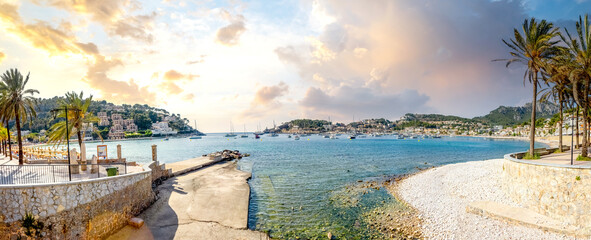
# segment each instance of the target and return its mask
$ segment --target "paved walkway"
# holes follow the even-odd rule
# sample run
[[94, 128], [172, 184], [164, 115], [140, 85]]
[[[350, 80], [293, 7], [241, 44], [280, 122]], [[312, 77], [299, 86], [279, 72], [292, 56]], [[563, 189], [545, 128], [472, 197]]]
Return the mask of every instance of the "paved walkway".
[[107, 239], [109, 240], [130, 239], [205, 239], [209, 240], [222, 239], [269, 239], [265, 234], [247, 229], [248, 211], [250, 190], [247, 181], [251, 174], [237, 170], [235, 163], [227, 162], [217, 164], [183, 175], [171, 178], [163, 182], [157, 189], [159, 199], [150, 207], [139, 216], [146, 222], [140, 230], [127, 226]]
[[177, 176], [191, 171], [197, 170], [202, 168], [222, 161], [223, 160], [212, 160], [208, 157], [197, 157], [195, 158], [186, 160], [173, 163], [167, 163], [166, 166], [167, 169], [172, 169], [172, 172], [173, 176]]
[[[530, 160], [539, 163], [543, 163], [561, 165], [571, 165], [571, 153], [572, 152], [569, 151], [562, 153], [555, 153], [547, 155], [541, 156], [542, 157], [538, 160]], [[575, 149], [572, 154], [573, 158], [573, 165], [578, 166], [580, 166], [591, 167], [591, 161], [577, 161], [576, 158], [581, 154], [581, 150], [577, 149]]]

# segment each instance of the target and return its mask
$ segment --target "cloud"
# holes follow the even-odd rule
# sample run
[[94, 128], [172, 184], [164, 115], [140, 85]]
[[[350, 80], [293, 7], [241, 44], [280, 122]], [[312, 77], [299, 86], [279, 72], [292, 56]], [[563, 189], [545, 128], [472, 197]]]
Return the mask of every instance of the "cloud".
[[2, 61], [6, 58], [6, 54], [2, 52], [0, 52], [0, 63], [2, 63]]
[[187, 74], [183, 74], [175, 70], [169, 70], [163, 76], [165, 80], [171, 81], [175, 81], [183, 79], [189, 80], [193, 80], [195, 78], [199, 77], [199, 75]]
[[[282, 104], [278, 99], [286, 95], [289, 91], [289, 87], [285, 82], [281, 82], [276, 85], [269, 86], [265, 86], [261, 87], [257, 90], [249, 108], [241, 113], [242, 117], [250, 119], [259, 119], [271, 114], [272, 114], [281, 110]], [[239, 95], [234, 95], [235, 100]]]
[[271, 86], [265, 86], [258, 89], [256, 93], [253, 101], [253, 105], [265, 105], [267, 106], [276, 103], [276, 99], [280, 97], [285, 95], [288, 91], [289, 90], [289, 86], [283, 82], [281, 82], [277, 85]]
[[192, 93], [191, 93], [184, 95], [182, 99], [185, 101], [193, 101], [195, 97], [196, 96]]
[[[347, 101], [340, 93], [380, 96], [372, 100], [384, 103], [383, 99], [403, 101], [401, 97], [408, 93], [400, 89], [416, 89], [418, 96], [427, 96], [422, 106], [429, 106], [433, 111], [465, 115], [480, 115], [501, 104], [514, 104], [522, 99], [526, 89], [521, 85], [523, 72], [507, 70], [502, 63], [491, 62], [492, 59], [502, 58], [508, 54], [508, 49], [502, 44], [501, 39], [510, 37], [513, 29], [521, 23], [526, 16], [519, 1], [457, 0], [453, 4], [443, 1], [419, 0], [413, 1], [397, 0], [364, 2], [327, 0], [314, 5], [313, 14], [325, 14], [328, 20], [319, 34], [275, 49], [275, 54], [285, 64], [295, 66], [302, 80], [313, 87], [299, 104], [306, 109], [315, 109], [313, 104], [318, 104], [318, 110], [336, 111], [330, 115], [347, 116], [349, 110], [344, 107], [328, 107], [321, 102], [311, 100], [313, 96], [320, 97], [320, 93], [326, 93], [327, 99]], [[388, 110], [368, 112], [374, 116], [392, 115]], [[367, 106], [358, 109], [374, 109]]]
[[118, 103], [156, 104], [156, 94], [149, 91], [147, 87], [141, 87], [132, 79], [128, 82], [113, 80], [107, 74], [112, 68], [123, 66], [122, 60], [116, 59], [109, 59], [101, 55], [95, 55], [95, 62], [89, 66], [86, 76], [82, 80], [87, 83], [93, 88], [100, 91], [102, 98]]
[[241, 15], [232, 16], [230, 13], [223, 9], [222, 13], [222, 17], [230, 21], [230, 24], [219, 29], [216, 34], [216, 42], [220, 43], [220, 44], [228, 46], [233, 46], [238, 44], [241, 35], [246, 31], [244, 17]]
[[198, 58], [200, 59], [188, 61], [186, 63], [187, 65], [191, 65], [199, 63], [203, 63], [205, 60], [206, 55], [202, 55]]
[[302, 108], [305, 116], [323, 118], [331, 115], [337, 119], [351, 119], [352, 116], [365, 117], [381, 117], [392, 118], [403, 115], [408, 112], [417, 113], [425, 113], [434, 110], [425, 104], [431, 99], [427, 95], [421, 94], [415, 90], [405, 90], [398, 94], [381, 94], [369, 88], [354, 88], [346, 86], [342, 86], [328, 93], [318, 88], [310, 87], [307, 91], [304, 97], [299, 103]]
[[52, 27], [48, 23], [41, 21], [37, 21], [33, 24], [25, 24], [19, 15], [17, 6], [0, 2], [0, 9], [4, 9], [0, 13], [0, 20], [6, 24], [8, 32], [12, 33], [29, 43], [36, 48], [43, 49], [51, 55], [66, 54], [80, 54], [84, 55], [89, 54], [95, 54], [99, 52], [97, 46], [92, 43], [81, 43], [77, 41], [68, 24], [61, 24], [60, 29]]
[[132, 0], [104, 0], [100, 1], [92, 0], [79, 0], [75, 1], [67, 0], [33, 0], [33, 2], [39, 5], [45, 4], [54, 7], [65, 10], [69, 12], [88, 16], [94, 21], [102, 25], [106, 32], [112, 35], [117, 35], [123, 37], [127, 37], [146, 42], [153, 42], [153, 35], [149, 32], [152, 28], [156, 13], [154, 12], [144, 15], [131, 15], [136, 10], [141, 9], [140, 2]]

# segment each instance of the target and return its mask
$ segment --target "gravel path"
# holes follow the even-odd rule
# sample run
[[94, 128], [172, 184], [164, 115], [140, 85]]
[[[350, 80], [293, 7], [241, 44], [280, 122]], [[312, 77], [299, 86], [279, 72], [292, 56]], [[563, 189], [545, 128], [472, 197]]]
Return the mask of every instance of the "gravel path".
[[508, 223], [493, 219], [468, 213], [466, 211], [467, 204], [474, 201], [488, 200], [513, 206], [520, 206], [508, 199], [501, 188], [502, 158], [493, 160], [477, 161], [448, 165], [428, 170], [405, 179], [399, 184], [398, 193], [400, 197], [418, 210], [419, 216], [424, 222], [422, 228], [423, 236], [430, 239], [573, 239], [572, 237]]

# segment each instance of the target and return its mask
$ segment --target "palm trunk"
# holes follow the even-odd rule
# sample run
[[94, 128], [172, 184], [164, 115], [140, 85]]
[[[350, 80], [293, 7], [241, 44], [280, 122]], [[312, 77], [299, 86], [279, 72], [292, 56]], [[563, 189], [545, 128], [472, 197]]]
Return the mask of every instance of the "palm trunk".
[[559, 106], [560, 118], [559, 123], [560, 121], [559, 132], [559, 151], [562, 152], [563, 144], [562, 128], [563, 124], [563, 101], [561, 96], [559, 94]]
[[7, 127], [7, 131], [8, 145], [8, 151], [10, 158], [11, 161], [12, 159], [12, 157], [11, 142], [9, 128], [9, 122], [10, 121], [6, 120]]
[[533, 92], [532, 111], [531, 115], [530, 134], [530, 146], [529, 153], [532, 158], [534, 155], [535, 133], [535, 126], [536, 112], [537, 92], [537, 71], [534, 71], [533, 88]]
[[581, 106], [583, 107], [583, 134], [581, 154], [582, 157], [587, 157], [588, 155], [587, 148], [588, 136], [587, 131], [588, 133], [588, 120], [587, 122], [588, 116], [588, 104], [587, 106], [588, 100], [588, 94], [589, 82], [588, 79], [585, 83], [585, 87], [583, 91], [583, 96], [585, 105]]
[[82, 140], [83, 142], [82, 138], [82, 135], [80, 130], [79, 129], [78, 127], [77, 132], [78, 141], [79, 145], [79, 146], [81, 150]]
[[579, 147], [580, 142], [579, 135], [579, 108], [577, 105], [576, 112], [576, 123], [575, 127], [576, 129], [576, 144], [575, 148], [578, 149]]
[[15, 106], [16, 125], [19, 151], [18, 153], [19, 161], [19, 165], [23, 165], [24, 163], [23, 156], [22, 141], [21, 137], [21, 133], [20, 128], [21, 130], [20, 122], [20, 118], [18, 110], [18, 106]]

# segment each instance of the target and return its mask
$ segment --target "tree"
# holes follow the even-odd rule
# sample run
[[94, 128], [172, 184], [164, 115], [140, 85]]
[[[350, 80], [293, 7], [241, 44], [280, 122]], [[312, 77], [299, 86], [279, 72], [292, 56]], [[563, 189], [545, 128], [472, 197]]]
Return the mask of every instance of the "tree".
[[510, 49], [511, 58], [507, 59], [500, 59], [496, 61], [506, 61], [506, 68], [513, 63], [521, 63], [527, 66], [524, 76], [524, 84], [527, 79], [533, 86], [533, 92], [532, 109], [530, 125], [530, 144], [529, 155], [534, 156], [535, 132], [536, 106], [539, 81], [538, 82], [539, 74], [545, 61], [558, 53], [560, 49], [556, 46], [559, 41], [553, 40], [558, 34], [558, 29], [553, 26], [553, 24], [543, 20], [537, 22], [535, 18], [531, 18], [528, 22], [527, 18], [522, 25], [523, 35], [516, 29], [514, 29], [514, 39], [510, 39], [510, 41], [502, 40]]
[[[61, 121], [54, 124], [50, 129], [49, 138], [49, 142], [61, 143], [68, 138], [72, 135], [76, 134], [78, 139], [79, 146], [82, 146], [84, 135], [84, 124], [95, 123], [99, 121], [99, 118], [95, 116], [90, 112], [87, 111], [92, 101], [92, 95], [85, 99], [82, 91], [80, 94], [73, 92], [68, 92], [65, 96], [65, 100], [61, 101], [57, 116], [59, 118], [66, 118], [66, 108], [67, 110], [67, 127], [65, 121]], [[93, 132], [97, 131], [97, 129], [93, 128]], [[66, 136], [69, 131], [70, 136]]]
[[152, 122], [148, 115], [149, 114], [143, 113], [142, 114], [138, 114], [134, 115], [133, 120], [134, 118], [134, 123], [137, 125], [139, 130], [143, 130], [150, 129], [152, 125]]
[[565, 29], [568, 39], [561, 35], [562, 40], [565, 42], [569, 51], [574, 57], [574, 61], [573, 66], [569, 74], [569, 77], [573, 85], [573, 96], [578, 105], [582, 107], [583, 113], [583, 140], [581, 152], [582, 157], [588, 157], [588, 140], [589, 104], [589, 90], [591, 82], [591, 25], [588, 19], [588, 15], [585, 15], [584, 19], [580, 16], [576, 26], [577, 36], [573, 38], [568, 31]]
[[[37, 116], [35, 109], [36, 101], [34, 97], [32, 97], [35, 93], [39, 94], [39, 91], [34, 89], [25, 89], [27, 82], [28, 84], [30, 72], [25, 79], [17, 69], [11, 69], [2, 74], [2, 80], [0, 83], [0, 92], [3, 92], [4, 94], [1, 100], [1, 107], [0, 112], [4, 115], [12, 115], [15, 119], [15, 124], [17, 133], [17, 137], [19, 149], [19, 165], [23, 165], [23, 152], [21, 132], [21, 119], [23, 123]], [[12, 111], [14, 115], [10, 114]]]
[[558, 120], [560, 127], [558, 128], [559, 134], [559, 141], [560, 151], [562, 151], [563, 141], [563, 136], [562, 127], [564, 123], [563, 108], [572, 97], [572, 88], [570, 82], [569, 76], [572, 66], [572, 56], [569, 52], [563, 51], [562, 54], [557, 55], [549, 61], [543, 66], [545, 74], [543, 76], [546, 83], [552, 86], [541, 96], [540, 101], [552, 98], [559, 103], [559, 111]]

